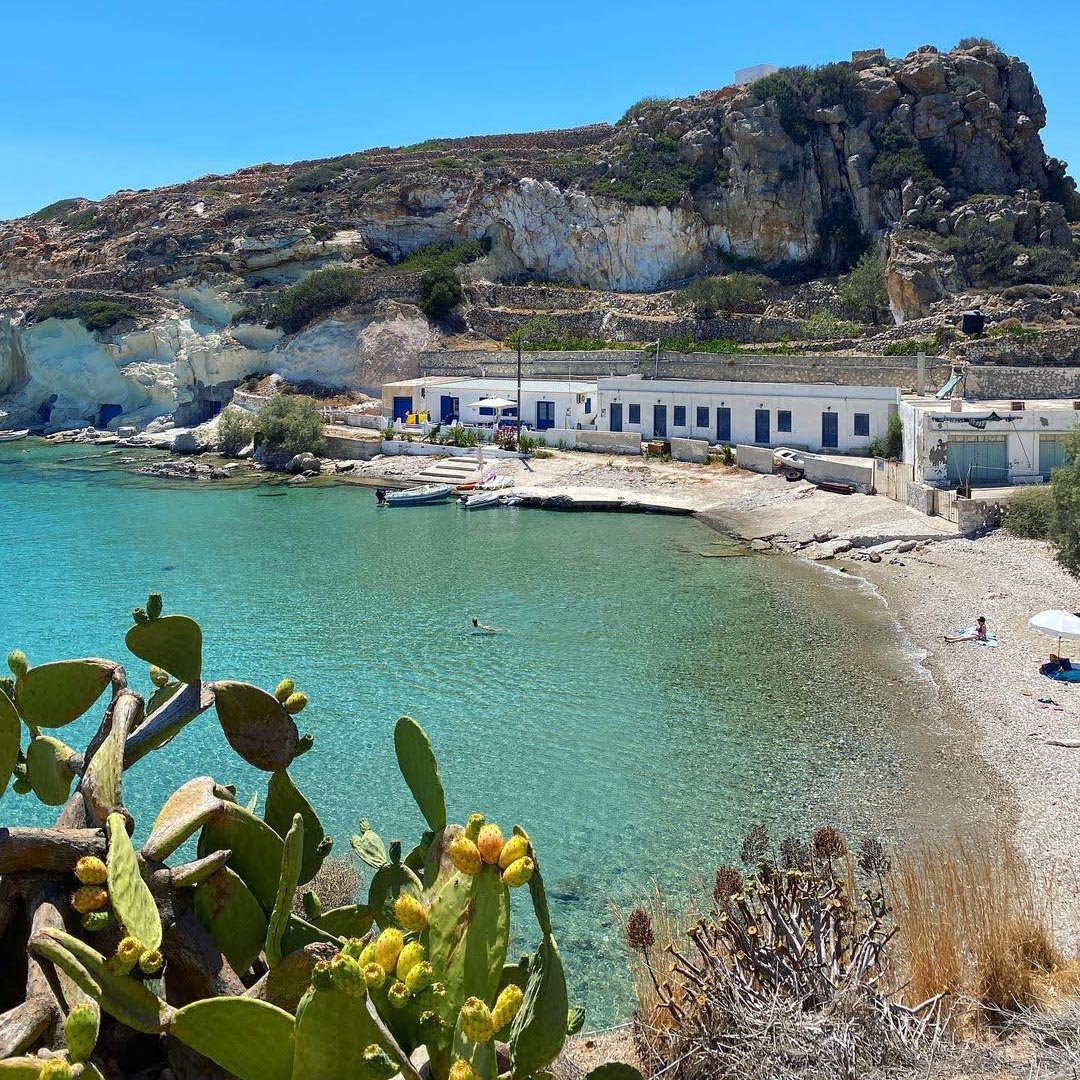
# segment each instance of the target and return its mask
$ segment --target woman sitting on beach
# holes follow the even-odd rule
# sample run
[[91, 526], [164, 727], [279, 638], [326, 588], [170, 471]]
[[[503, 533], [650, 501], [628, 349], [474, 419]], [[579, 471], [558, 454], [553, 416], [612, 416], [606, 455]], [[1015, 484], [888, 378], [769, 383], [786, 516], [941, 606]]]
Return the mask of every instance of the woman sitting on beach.
[[979, 641], [984, 642], [988, 641], [988, 632], [985, 617], [979, 616], [974, 627], [961, 633], [954, 635], [945, 635], [944, 640], [947, 643], [953, 643], [965, 641]]

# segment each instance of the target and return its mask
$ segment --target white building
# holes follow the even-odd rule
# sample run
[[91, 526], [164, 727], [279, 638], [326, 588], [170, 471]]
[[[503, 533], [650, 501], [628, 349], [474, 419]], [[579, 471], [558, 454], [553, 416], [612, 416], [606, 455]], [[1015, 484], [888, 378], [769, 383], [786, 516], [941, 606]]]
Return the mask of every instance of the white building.
[[[497, 418], [516, 418], [517, 380], [512, 378], [425, 377], [385, 384], [382, 388], [383, 412], [392, 421], [403, 420], [408, 413], [428, 411], [431, 421], [446, 424], [457, 422], [467, 425], [491, 426]], [[522, 425], [533, 431], [557, 429], [591, 429], [595, 427], [597, 399], [596, 380], [554, 379], [523, 379], [521, 385]], [[484, 400], [511, 402], [508, 406], [485, 406]]]
[[968, 401], [915, 397], [903, 399], [899, 409], [904, 429], [904, 461], [913, 467], [913, 480], [929, 484], [954, 486], [969, 481], [975, 486], [999, 486], [1048, 480], [1052, 469], [1065, 461], [1065, 442], [1080, 419], [1080, 403], [1069, 400]]
[[790, 447], [816, 452], [867, 454], [871, 440], [883, 436], [900, 399], [900, 389], [888, 387], [669, 379], [649, 379], [638, 376], [617, 376], [597, 379], [599, 414], [597, 425], [601, 430], [636, 432], [647, 438], [694, 438], [719, 443]]
[[735, 71], [735, 86], [742, 86], [750, 84], [767, 75], [778, 72], [780, 68], [775, 65], [763, 63]]

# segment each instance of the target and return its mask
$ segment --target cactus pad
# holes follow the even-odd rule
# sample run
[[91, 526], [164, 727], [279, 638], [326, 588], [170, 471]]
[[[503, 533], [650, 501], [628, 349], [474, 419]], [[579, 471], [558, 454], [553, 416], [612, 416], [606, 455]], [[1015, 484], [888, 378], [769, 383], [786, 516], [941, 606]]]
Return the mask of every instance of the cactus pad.
[[34, 792], [43, 804], [53, 806], [61, 805], [67, 801], [74, 773], [69, 764], [74, 751], [58, 739], [48, 736], [36, 736], [31, 739], [27, 752], [26, 760], [27, 776]]
[[0, 1080], [38, 1080], [43, 1063], [39, 1057], [12, 1057], [0, 1060]]
[[226, 867], [218, 871], [197, 885], [194, 895], [195, 913], [235, 971], [242, 974], [250, 969], [264, 946], [266, 936], [267, 920], [262, 908], [256, 898], [236, 873]]
[[322, 912], [313, 922], [320, 930], [329, 935], [346, 938], [361, 937], [368, 932], [374, 920], [373, 912], [365, 905], [349, 905]]
[[224, 789], [219, 788], [211, 777], [197, 777], [182, 785], [166, 800], [153, 824], [150, 834], [142, 850], [145, 857], [153, 861], [163, 861], [208, 820], [222, 810]]
[[21, 728], [19, 718], [13, 703], [4, 692], [0, 690], [0, 796], [2, 796], [18, 761], [21, 737]]
[[257, 899], [265, 912], [271, 911], [275, 901], [284, 843], [270, 826], [250, 812], [234, 803], [223, 802], [220, 812], [204, 822], [198, 845], [198, 856], [202, 858], [220, 850], [228, 849], [232, 852], [228, 864], [242, 879]]
[[71, 1060], [77, 1063], [85, 1062], [92, 1053], [98, 1038], [100, 1015], [99, 1007], [90, 1001], [74, 1004], [63, 1023], [64, 1038]]
[[422, 893], [422, 883], [413, 871], [403, 864], [387, 863], [374, 874], [369, 888], [368, 905], [380, 927], [384, 928], [399, 925], [394, 903], [403, 895], [408, 895], [419, 901]]
[[284, 839], [279, 879], [274, 906], [269, 920], [265, 942], [265, 950], [268, 967], [275, 968], [282, 958], [281, 940], [286, 930], [292, 909], [301, 868], [304, 845], [304, 824], [302, 816], [298, 813], [292, 818], [292, 825]]
[[427, 735], [416, 721], [408, 717], [401, 717], [395, 726], [394, 741], [399, 768], [421, 812], [432, 829], [436, 831], [443, 829], [446, 824], [445, 797], [436, 759]]
[[15, 703], [21, 716], [28, 722], [40, 728], [56, 728], [66, 725], [84, 714], [98, 699], [109, 684], [116, 665], [109, 661], [93, 658], [48, 663], [31, 668], [17, 680], [15, 690]]
[[240, 997], [224, 997], [197, 1001], [177, 1010], [169, 1026], [169, 1033], [199, 1053], [217, 1063], [228, 1073], [242, 1080], [291, 1080], [294, 1027], [293, 1016], [273, 1005], [256, 999]]
[[129, 934], [138, 939], [144, 949], [155, 950], [160, 948], [162, 937], [162, 927], [155, 901], [141, 874], [137, 857], [126, 829], [125, 819], [118, 813], [109, 814], [107, 822], [109, 841], [107, 877], [111, 903], [114, 912]]
[[202, 632], [198, 623], [184, 615], [170, 615], [144, 623], [137, 623], [130, 628], [125, 638], [126, 647], [136, 656], [150, 664], [161, 668], [183, 682], [191, 684], [200, 680], [202, 667]]
[[377, 870], [388, 862], [387, 852], [382, 840], [377, 833], [369, 827], [366, 821], [361, 820], [359, 834], [350, 837], [350, 844], [358, 858], [370, 867]]
[[569, 1008], [565, 978], [560, 954], [553, 936], [546, 933], [530, 965], [530, 973], [523, 1003], [512, 1024], [509, 1044], [515, 1074], [525, 1076], [531, 1075], [547, 1067], [560, 1053], [565, 1041]]
[[299, 735], [294, 721], [283, 705], [270, 694], [248, 683], [228, 681], [214, 683], [215, 704], [222, 728], [231, 746], [243, 759], [256, 768], [271, 772], [285, 769], [295, 756], [299, 741]]
[[284, 839], [291, 826], [294, 814], [300, 814], [303, 820], [304, 845], [298, 884], [305, 884], [313, 879], [330, 849], [323, 846], [325, 835], [320, 819], [309, 802], [298, 789], [286, 770], [273, 772], [269, 781], [263, 819]]
[[369, 1010], [367, 999], [355, 997], [336, 991], [309, 990], [302, 999], [296, 1013], [296, 1034], [292, 1080], [352, 1080], [363, 1075], [363, 1053], [367, 1046], [375, 1044], [395, 1057], [394, 1049]]

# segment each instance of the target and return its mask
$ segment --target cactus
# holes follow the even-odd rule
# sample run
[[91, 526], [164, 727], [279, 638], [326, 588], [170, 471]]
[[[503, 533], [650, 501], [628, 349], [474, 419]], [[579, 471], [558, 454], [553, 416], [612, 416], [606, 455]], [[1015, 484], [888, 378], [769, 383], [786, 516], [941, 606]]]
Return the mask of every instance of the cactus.
[[168, 1027], [168, 1033], [199, 1053], [217, 1063], [228, 1073], [242, 1080], [292, 1080], [292, 1064], [294, 1021], [290, 1014], [264, 1001], [243, 997], [218, 997], [194, 1002], [177, 1010]]
[[16, 680], [14, 703], [23, 719], [38, 728], [59, 728], [79, 718], [95, 703], [109, 684], [117, 665], [105, 660], [92, 658], [48, 663], [31, 668]]
[[90, 885], [103, 885], [107, 879], [107, 871], [106, 864], [101, 859], [94, 856], [86, 856], [79, 859], [75, 868], [75, 876], [81, 884]]
[[161, 946], [162, 926], [154, 898], [142, 877], [137, 857], [127, 832], [125, 820], [118, 812], [108, 815], [107, 828], [109, 837], [108, 872], [108, 885], [111, 903], [114, 912], [129, 934], [138, 939], [145, 949], [156, 950]]
[[61, 1058], [54, 1058], [43, 1063], [38, 1074], [38, 1080], [73, 1080], [73, 1072], [69, 1062]]
[[399, 768], [421, 812], [432, 829], [437, 832], [446, 826], [445, 797], [436, 759], [427, 736], [421, 727], [409, 717], [401, 717], [395, 726], [394, 741]]
[[194, 907], [196, 915], [207, 928], [213, 940], [235, 971], [243, 972], [250, 969], [264, 946], [267, 933], [267, 919], [259, 902], [244, 882], [232, 869], [224, 867], [197, 885], [194, 895]]
[[293, 693], [295, 689], [295, 683], [293, 679], [289, 678], [283, 678], [277, 685], [274, 692], [274, 696], [280, 703], [284, 704]]
[[210, 777], [196, 777], [178, 788], [166, 801], [154, 822], [149, 836], [142, 850], [144, 857], [154, 861], [163, 861], [209, 820], [218, 814], [224, 807], [223, 795], [228, 794], [218, 787]]
[[294, 815], [300, 814], [303, 819], [304, 844], [298, 884], [306, 884], [314, 878], [329, 851], [329, 846], [323, 844], [327, 839], [318, 815], [285, 770], [279, 770], [272, 773], [269, 780], [263, 818], [284, 839], [292, 824]]
[[299, 738], [296, 726], [286, 708], [272, 695], [248, 683], [232, 681], [214, 682], [215, 707], [225, 736], [236, 753], [255, 768], [270, 772], [286, 769], [296, 754]]
[[505, 870], [513, 863], [529, 854], [530, 844], [527, 836], [520, 832], [515, 834], [504, 844], [498, 860], [498, 865], [501, 870]]
[[151, 621], [147, 613], [147, 622], [137, 621], [128, 631], [125, 638], [126, 647], [136, 656], [150, 664], [161, 668], [184, 683], [196, 683], [201, 679], [202, 659], [202, 632], [197, 622], [184, 615], [174, 615], [161, 617]]
[[67, 801], [75, 773], [70, 764], [75, 751], [58, 739], [50, 736], [35, 735], [30, 741], [26, 757], [27, 777], [34, 793], [42, 803], [52, 806], [61, 805]]
[[501, 989], [492, 1012], [493, 1027], [496, 1032], [500, 1031], [510, 1024], [517, 1014], [523, 1002], [524, 994], [521, 988], [514, 984], [510, 984]]
[[64, 1039], [67, 1047], [69, 1056], [74, 1063], [81, 1063], [87, 1061], [92, 1053], [97, 1041], [100, 1021], [100, 1011], [96, 1004], [89, 1002], [83, 1002], [73, 1005], [63, 1024]]
[[302, 816], [298, 812], [293, 818], [291, 827], [285, 836], [277, 891], [274, 906], [268, 923], [265, 947], [267, 963], [270, 968], [275, 968], [282, 958], [281, 942], [291, 914], [297, 884], [300, 874], [304, 843], [304, 824]]
[[108, 903], [108, 895], [107, 890], [99, 886], [81, 886], [75, 890], [70, 899], [71, 905], [77, 913], [84, 914], [99, 911], [105, 908]]
[[483, 861], [478, 848], [474, 842], [463, 834], [453, 838], [448, 847], [449, 854], [454, 866], [460, 873], [471, 876], [479, 873], [483, 865]]
[[91, 932], [96, 932], [102, 930], [111, 925], [112, 921], [112, 916], [110, 912], [106, 910], [95, 910], [86, 912], [82, 915], [81, 922], [82, 927]]
[[275, 901], [283, 848], [283, 842], [270, 826], [250, 812], [234, 803], [223, 802], [219, 812], [203, 823], [198, 845], [198, 856], [204, 857], [216, 851], [228, 849], [232, 852], [228, 864], [244, 881], [266, 912], [272, 911]]
[[6, 693], [0, 690], [0, 797], [4, 794], [10, 779], [18, 764], [21, 740], [21, 727], [18, 714], [13, 703]]
[[155, 948], [151, 950], [145, 950], [139, 958], [138, 965], [141, 973], [148, 976], [156, 976], [161, 972], [164, 966], [164, 958], [161, 952]]
[[297, 715], [305, 709], [308, 703], [308, 696], [302, 692], [294, 692], [287, 698], [283, 704], [286, 711], [291, 715]]
[[404, 895], [412, 896], [418, 903], [423, 889], [422, 882], [410, 868], [401, 862], [401, 842], [395, 842], [391, 845], [390, 860], [377, 870], [369, 887], [368, 904], [381, 928], [395, 926], [398, 921], [396, 903]]
[[524, 856], [511, 863], [502, 873], [502, 881], [509, 887], [519, 887], [528, 883], [534, 872], [535, 864], [531, 858]]
[[496, 1030], [491, 1012], [484, 1001], [475, 997], [470, 997], [463, 1004], [459, 1014], [458, 1022], [462, 1033], [473, 1042], [487, 1042], [492, 1039]]
[[163, 668], [152, 664], [149, 668], [149, 676], [152, 684], [156, 689], [161, 690], [168, 686], [171, 680], [168, 672]]
[[302, 998], [296, 1013], [295, 1046], [292, 1064], [292, 1080], [331, 1080], [335, 1078], [355, 1077], [363, 1074], [363, 1054], [370, 1045], [377, 1045], [395, 1058], [399, 1058], [385, 1033], [380, 1027], [369, 1009], [367, 1001], [338, 992], [311, 989]]
[[161, 616], [163, 607], [163, 601], [161, 593], [157, 592], [151, 592], [148, 596], [146, 607], [146, 611], [148, 618], [152, 621], [158, 620]]
[[388, 927], [381, 932], [374, 945], [374, 960], [381, 965], [388, 974], [395, 970], [397, 961], [404, 945], [402, 933], [394, 927]]
[[[395, 967], [398, 980], [404, 980], [413, 967], [424, 961], [425, 955], [425, 950], [423, 945], [416, 941], [412, 941], [405, 944], [398, 955]], [[380, 955], [376, 946], [376, 956]]]
[[426, 929], [428, 923], [427, 912], [422, 902], [409, 893], [402, 893], [394, 902], [393, 906], [396, 919], [405, 930], [416, 932]]
[[26, 653], [19, 649], [15, 649], [10, 651], [7, 657], [7, 663], [10, 670], [16, 679], [22, 677], [29, 669], [29, 665]]

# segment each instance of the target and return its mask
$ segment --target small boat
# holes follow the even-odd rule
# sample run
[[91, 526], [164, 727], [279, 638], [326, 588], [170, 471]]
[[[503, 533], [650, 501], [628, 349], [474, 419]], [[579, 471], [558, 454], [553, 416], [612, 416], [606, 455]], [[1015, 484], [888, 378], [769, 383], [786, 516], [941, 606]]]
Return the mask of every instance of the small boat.
[[0, 442], [12, 442], [26, 438], [29, 434], [29, 429], [22, 429], [18, 430], [14, 430], [0, 431]]
[[522, 502], [522, 498], [517, 492], [511, 492], [511, 493], [501, 495], [499, 501], [502, 506], [513, 507], [517, 506]]
[[467, 510], [477, 510], [496, 507], [500, 505], [500, 495], [498, 491], [483, 491], [462, 497], [459, 501], [463, 508]]
[[448, 498], [452, 490], [452, 486], [445, 485], [428, 485], [413, 489], [385, 492], [380, 505], [391, 507], [425, 505], [440, 502]]

